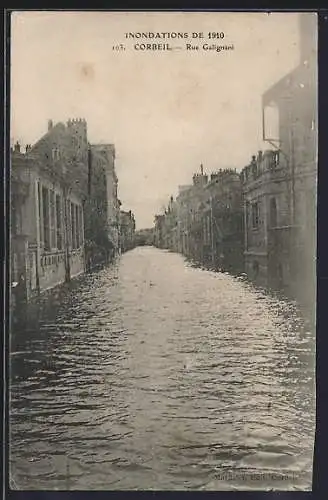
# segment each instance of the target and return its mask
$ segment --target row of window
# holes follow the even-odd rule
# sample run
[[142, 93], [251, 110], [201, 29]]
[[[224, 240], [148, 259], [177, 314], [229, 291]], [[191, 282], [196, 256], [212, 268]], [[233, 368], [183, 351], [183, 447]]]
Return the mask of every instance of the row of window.
[[62, 196], [54, 191], [38, 183], [39, 224], [41, 245], [45, 251], [56, 250], [63, 250], [64, 246], [64, 237], [65, 225], [68, 230], [68, 245], [73, 249], [79, 248], [83, 242], [83, 222], [82, 207], [68, 200], [65, 203]]
[[[313, 190], [310, 190], [303, 193], [297, 197], [296, 214], [298, 223], [304, 224], [308, 227], [311, 227], [314, 223], [316, 215], [316, 198]], [[248, 205], [247, 215], [248, 219], [248, 227], [252, 227], [254, 229], [258, 228], [260, 224], [260, 202], [256, 201]], [[268, 224], [272, 228], [276, 228], [278, 225], [278, 217], [277, 202], [275, 196], [270, 199]]]
[[[261, 219], [260, 216], [260, 203], [257, 201], [250, 204], [250, 210], [251, 211], [247, 210], [247, 217], [251, 217], [247, 225], [254, 229], [256, 229], [259, 227]], [[269, 222], [271, 227], [277, 227], [277, 212], [276, 199], [271, 197], [270, 204], [270, 213], [269, 217], [270, 222]]]
[[[251, 227], [254, 229], [258, 228], [260, 224], [260, 205], [258, 201], [257, 202], [253, 202], [251, 205]], [[270, 227], [276, 227], [277, 225], [277, 209], [276, 200], [277, 199], [273, 198], [270, 201], [270, 214], [269, 219]]]

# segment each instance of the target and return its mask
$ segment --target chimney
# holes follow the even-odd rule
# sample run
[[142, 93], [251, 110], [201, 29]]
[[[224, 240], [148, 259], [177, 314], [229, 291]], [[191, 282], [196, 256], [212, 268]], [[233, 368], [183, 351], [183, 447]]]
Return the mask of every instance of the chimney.
[[17, 141], [14, 147], [14, 151], [20, 153], [20, 143]]
[[50, 131], [53, 127], [53, 122], [50, 118], [50, 120], [48, 120], [48, 131]]
[[203, 164], [200, 165], [200, 171], [202, 176], [204, 173]]

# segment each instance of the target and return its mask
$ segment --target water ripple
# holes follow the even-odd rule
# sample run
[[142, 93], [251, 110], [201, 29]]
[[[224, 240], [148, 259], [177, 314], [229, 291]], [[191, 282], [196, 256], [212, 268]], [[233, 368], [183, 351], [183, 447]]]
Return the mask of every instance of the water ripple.
[[39, 312], [39, 321], [27, 327], [23, 335], [13, 335], [11, 350], [11, 392], [10, 396], [11, 478], [16, 487], [24, 489], [84, 489], [161, 490], [270, 489], [310, 489], [315, 418], [314, 393], [315, 334], [297, 311], [295, 304], [267, 294], [241, 279], [192, 267], [178, 255], [145, 247], [126, 253], [115, 265], [73, 282], [56, 297], [56, 305], [44, 303]]

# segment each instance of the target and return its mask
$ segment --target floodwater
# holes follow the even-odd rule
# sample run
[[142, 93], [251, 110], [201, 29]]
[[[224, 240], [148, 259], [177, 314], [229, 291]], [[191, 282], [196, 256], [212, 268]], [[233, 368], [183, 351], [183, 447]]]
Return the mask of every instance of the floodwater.
[[10, 484], [13, 489], [52, 490], [56, 489], [103, 490], [184, 490], [311, 489], [315, 418], [315, 335], [300, 316], [294, 304], [266, 293], [241, 279], [192, 267], [179, 255], [150, 247], [139, 247], [125, 254], [113, 265], [75, 281], [41, 310], [39, 320], [12, 336], [11, 357], [10, 446]]

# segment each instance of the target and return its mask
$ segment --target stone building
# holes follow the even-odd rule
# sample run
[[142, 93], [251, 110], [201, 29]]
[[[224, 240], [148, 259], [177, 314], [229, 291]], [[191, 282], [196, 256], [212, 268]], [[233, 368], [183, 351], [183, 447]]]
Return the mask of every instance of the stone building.
[[131, 211], [126, 211], [120, 210], [120, 248], [122, 252], [125, 252], [132, 249], [135, 244], [135, 236], [136, 224], [134, 216]]
[[197, 263], [204, 264], [204, 256], [203, 223], [203, 210], [207, 195], [205, 188], [208, 182], [208, 175], [204, 173], [203, 164], [200, 167], [200, 173], [195, 173], [192, 178], [193, 183], [189, 193], [188, 199], [187, 210], [185, 213], [187, 215], [187, 219], [183, 222], [183, 226], [187, 228], [188, 244], [189, 252], [187, 256]]
[[[280, 167], [278, 152], [270, 150], [263, 152], [259, 152], [257, 156], [253, 156], [249, 165], [242, 170], [244, 214], [244, 242], [245, 270], [250, 279], [262, 286], [267, 287], [271, 286], [269, 272], [269, 228], [278, 227], [276, 201], [279, 189], [280, 209], [279, 226], [283, 231], [289, 228], [289, 212], [286, 208], [289, 202], [289, 195], [286, 186], [288, 182], [288, 171]], [[278, 280], [281, 273], [277, 272], [276, 276]], [[284, 201], [285, 210], [281, 209]]]
[[164, 241], [165, 221], [165, 214], [158, 214], [160, 215], [155, 215], [154, 224], [154, 245], [159, 248], [164, 248]]
[[281, 289], [304, 302], [312, 302], [315, 291], [316, 217], [317, 146], [317, 78], [316, 39], [316, 15], [306, 13], [300, 15], [300, 63], [296, 68], [267, 90], [263, 96], [263, 109], [264, 139], [272, 146], [271, 150], [253, 157], [251, 163], [243, 170], [243, 185], [246, 229], [245, 234], [245, 251], [246, 271], [251, 278], [266, 286]]
[[217, 172], [211, 174], [209, 182], [204, 188], [205, 196], [201, 207], [202, 211], [203, 237], [203, 260], [206, 265], [213, 268], [237, 273], [243, 271], [243, 220], [242, 193], [240, 175], [233, 169], [222, 169]]
[[155, 217], [155, 240], [157, 246], [181, 253], [196, 263], [217, 269], [239, 272], [243, 270], [243, 241], [241, 189], [240, 175], [234, 170], [226, 169], [211, 175], [210, 181], [201, 164], [200, 172], [193, 175], [192, 185], [180, 186], [178, 195], [175, 202], [171, 196], [170, 202], [164, 213]]
[[174, 251], [177, 251], [178, 247], [178, 230], [177, 207], [177, 203], [171, 195], [166, 211], [165, 209], [165, 224], [164, 228], [165, 228], [163, 235], [164, 241], [164, 248]]
[[11, 241], [11, 281], [21, 286], [24, 281], [24, 289], [25, 299], [29, 300], [33, 295], [50, 288], [84, 272], [85, 268], [84, 249], [84, 235], [83, 192], [79, 184], [71, 185], [66, 175], [66, 165], [61, 155], [61, 150], [57, 147], [50, 149], [43, 147], [43, 155], [38, 150], [40, 143], [35, 147], [27, 147], [24, 153], [20, 151], [20, 147], [17, 143], [11, 154], [11, 219], [10, 223]]
[[111, 144], [90, 144], [89, 151], [88, 187], [89, 199], [86, 211], [86, 236], [88, 244], [88, 263], [91, 259], [95, 263], [104, 260], [106, 261], [119, 253], [120, 200], [118, 198], [118, 180], [115, 169], [115, 147]]
[[178, 195], [176, 199], [177, 213], [177, 226], [178, 252], [186, 256], [191, 256], [192, 253], [190, 237], [191, 217], [191, 212], [190, 212], [192, 203], [193, 187], [192, 185], [183, 185], [178, 187]]
[[164, 247], [183, 254], [188, 258], [199, 263], [203, 261], [202, 222], [201, 208], [202, 200], [205, 198], [204, 189], [208, 181], [208, 177], [204, 172], [202, 164], [199, 173], [193, 174], [192, 185], [179, 186], [179, 193], [174, 201], [172, 196], [164, 214], [164, 218], [162, 224], [162, 237], [164, 241]]
[[176, 251], [178, 247], [177, 218], [177, 204], [172, 195], [168, 204], [164, 211], [164, 214], [158, 215], [155, 216], [154, 239], [154, 244], [160, 248]]
[[135, 246], [153, 246], [154, 244], [154, 228], [143, 228], [145, 229], [140, 229], [135, 232]]
[[[114, 166], [115, 151], [112, 145], [93, 146], [88, 143], [87, 132], [87, 122], [83, 119], [76, 119], [54, 125], [49, 119], [47, 132], [32, 146], [27, 146], [23, 153], [18, 143], [11, 151], [11, 264], [12, 282], [20, 284], [17, 290], [23, 290], [22, 296], [27, 300], [32, 296], [66, 281], [86, 271], [85, 239], [92, 243], [87, 249], [93, 260], [97, 260], [99, 249], [106, 249], [106, 241], [111, 240], [113, 249], [118, 250], [118, 241], [119, 203], [117, 197], [117, 179]], [[106, 228], [105, 235], [102, 227]]]

